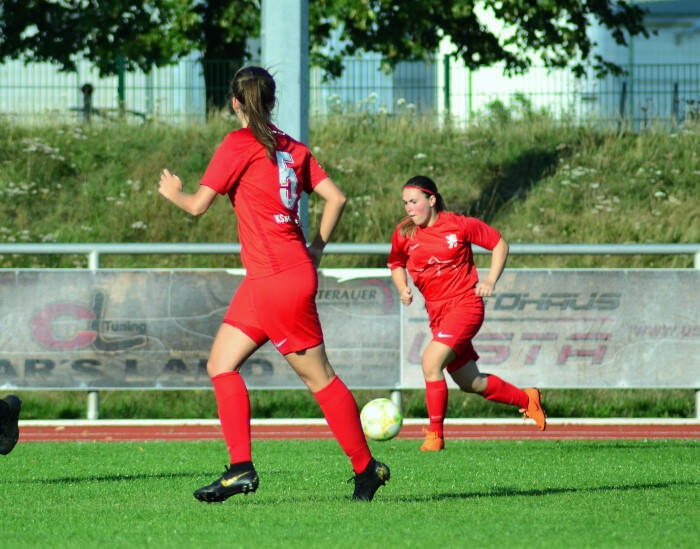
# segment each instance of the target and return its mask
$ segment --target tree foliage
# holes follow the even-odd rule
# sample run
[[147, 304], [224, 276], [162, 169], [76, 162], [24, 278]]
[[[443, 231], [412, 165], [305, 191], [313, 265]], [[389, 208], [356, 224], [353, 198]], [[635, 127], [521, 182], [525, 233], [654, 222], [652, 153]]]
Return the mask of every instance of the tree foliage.
[[[603, 24], [619, 44], [626, 44], [627, 37], [648, 33], [643, 24], [644, 10], [622, 0], [371, 0], [308, 0], [312, 63], [325, 69], [327, 75], [338, 76], [342, 71], [342, 57], [363, 51], [380, 53], [389, 68], [401, 61], [426, 59], [434, 55], [443, 38], [449, 38], [457, 55], [471, 68], [503, 62], [507, 72], [523, 72], [536, 60], [550, 67], [570, 67], [579, 75], [590, 65], [600, 74], [621, 69], [598, 55], [587, 32], [592, 22]], [[154, 67], [169, 64], [194, 51], [201, 53], [208, 90], [221, 89], [217, 79], [227, 80], [232, 72], [249, 58], [246, 39], [260, 35], [261, 0], [149, 0], [141, 3], [131, 0], [0, 0], [0, 60], [21, 57], [28, 61], [49, 61], [57, 63], [65, 70], [75, 70], [78, 54], [94, 63], [102, 75], [116, 74], [122, 61], [127, 71], [138, 67], [147, 72]], [[209, 74], [207, 60], [232, 60], [226, 75]], [[491, 30], [484, 22], [488, 14], [504, 23], [502, 30]], [[221, 104], [222, 97], [212, 91], [208, 97], [214, 104]]]
[[[579, 76], [590, 66], [599, 75], [621, 72], [621, 68], [594, 52], [594, 45], [587, 31], [594, 22], [608, 29], [617, 44], [626, 45], [629, 36], [650, 35], [643, 23], [645, 11], [628, 1], [596, 0], [445, 0], [438, 1], [414, 0], [317, 0], [309, 3], [310, 9], [312, 44], [326, 44], [333, 29], [341, 29], [342, 46], [329, 54], [317, 48], [313, 51], [315, 63], [324, 67], [330, 74], [337, 75], [340, 70], [339, 60], [344, 56], [353, 55], [360, 51], [373, 51], [381, 53], [385, 63], [390, 67], [403, 60], [424, 60], [434, 54], [444, 38], [449, 38], [454, 48], [452, 53], [473, 69], [502, 62], [507, 73], [525, 72], [536, 61], [548, 67], [569, 67]], [[495, 30], [485, 24], [490, 18], [503, 22], [503, 28]]]
[[[195, 51], [201, 54], [210, 103], [221, 105], [224, 98], [226, 85], [233, 71], [244, 62], [246, 55], [246, 38], [260, 34], [260, 3], [256, 0], [213, 0], [206, 2], [195, 0], [152, 0], [141, 2], [130, 0], [0, 0], [0, 61], [9, 58], [22, 58], [28, 62], [56, 62], [64, 71], [75, 71], [78, 55], [94, 63], [102, 76], [117, 74], [121, 67], [129, 71], [139, 68], [148, 73], [153, 68], [170, 64]], [[213, 70], [210, 61], [225, 59], [231, 62], [225, 74]]]
[[[75, 70], [76, 55], [80, 53], [93, 62], [102, 75], [117, 74], [119, 57], [126, 58], [127, 69], [138, 67], [147, 70], [176, 58], [186, 45], [181, 34], [168, 26], [167, 15], [160, 8], [161, 2], [149, 2], [141, 4], [128, 0], [112, 0], [105, 2], [94, 0], [70, 0], [58, 2], [54, 0], [0, 0], [0, 59], [23, 57], [27, 61], [48, 61], [58, 63], [66, 72]], [[166, 32], [169, 36], [168, 40], [160, 39]]]

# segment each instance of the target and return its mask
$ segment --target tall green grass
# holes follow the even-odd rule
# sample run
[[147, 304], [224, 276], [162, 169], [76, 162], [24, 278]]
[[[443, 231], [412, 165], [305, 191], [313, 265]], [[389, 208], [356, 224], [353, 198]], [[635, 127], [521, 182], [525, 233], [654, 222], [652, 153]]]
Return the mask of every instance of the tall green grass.
[[700, 529], [696, 514], [700, 495], [700, 445], [697, 441], [565, 442], [495, 442], [453, 441], [443, 453], [419, 453], [416, 441], [396, 439], [385, 443], [372, 443], [373, 454], [391, 466], [392, 478], [371, 503], [351, 502], [352, 484], [345, 482], [352, 476], [348, 461], [334, 441], [256, 441], [252, 449], [261, 484], [256, 494], [235, 496], [222, 504], [204, 504], [193, 499], [191, 491], [214, 480], [222, 471], [227, 455], [223, 442], [160, 443], [25, 443], [4, 457], [0, 486], [0, 533], [3, 549], [62, 548], [167, 548], [184, 547], [231, 548], [377, 548], [474, 547], [515, 548], [550, 547], [583, 548], [696, 547]]
[[[309, 141], [313, 152], [348, 196], [348, 206], [333, 241], [388, 243], [392, 229], [403, 214], [400, 192], [403, 182], [419, 172], [434, 177], [451, 209], [479, 217], [496, 226], [510, 243], [599, 243], [700, 242], [700, 132], [688, 128], [676, 132], [612, 133], [590, 127], [574, 126], [519, 106], [512, 111], [496, 110], [465, 130], [410, 113], [399, 116], [357, 114], [338, 115], [311, 124]], [[91, 126], [14, 126], [0, 121], [0, 242], [235, 242], [235, 224], [227, 199], [216, 200], [213, 211], [200, 218], [191, 217], [165, 201], [157, 193], [158, 174], [166, 166], [181, 176], [187, 190], [194, 190], [212, 154], [227, 131], [237, 128], [231, 118], [222, 115], [201, 126], [176, 127], [155, 123], [139, 126], [123, 124], [95, 124]], [[558, 257], [512, 256], [508, 266], [581, 267], [609, 266], [692, 267], [692, 256], [609, 257], [589, 256]], [[238, 257], [203, 256], [185, 257], [104, 257], [103, 267], [238, 266]], [[0, 267], [86, 267], [85, 257], [37, 256], [1, 256]], [[385, 257], [326, 256], [323, 267], [384, 266]], [[320, 205], [312, 194], [309, 207], [311, 229], [320, 215]]]

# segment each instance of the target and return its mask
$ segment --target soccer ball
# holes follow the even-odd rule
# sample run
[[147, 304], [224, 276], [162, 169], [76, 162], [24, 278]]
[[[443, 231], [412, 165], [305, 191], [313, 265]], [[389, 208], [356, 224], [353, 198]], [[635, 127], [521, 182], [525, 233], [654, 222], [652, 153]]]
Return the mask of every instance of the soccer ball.
[[387, 398], [378, 398], [368, 402], [362, 409], [360, 413], [360, 417], [364, 433], [369, 439], [380, 441], [386, 441], [396, 436], [399, 432], [402, 426], [403, 417], [400, 409], [394, 402]]

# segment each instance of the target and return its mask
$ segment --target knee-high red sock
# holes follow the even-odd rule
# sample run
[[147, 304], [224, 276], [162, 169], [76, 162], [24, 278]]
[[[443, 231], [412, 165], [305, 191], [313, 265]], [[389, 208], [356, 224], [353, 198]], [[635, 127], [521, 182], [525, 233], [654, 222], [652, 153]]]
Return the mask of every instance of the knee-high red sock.
[[527, 393], [521, 389], [505, 381], [496, 375], [487, 374], [487, 386], [483, 394], [484, 398], [497, 402], [506, 404], [519, 406], [521, 408], [527, 409], [529, 400]]
[[243, 379], [237, 371], [217, 375], [212, 378], [213, 385], [218, 407], [218, 413], [225, 441], [229, 450], [231, 464], [247, 461], [251, 461], [250, 402], [247, 388]]
[[340, 378], [336, 376], [328, 385], [314, 394], [319, 405], [333, 434], [343, 450], [350, 459], [354, 472], [359, 473], [365, 470], [372, 457], [360, 423], [358, 406], [351, 392]]
[[437, 433], [440, 437], [444, 437], [443, 429], [447, 406], [448, 398], [448, 391], [445, 379], [437, 381], [425, 381], [426, 391], [425, 396], [430, 425], [430, 431]]

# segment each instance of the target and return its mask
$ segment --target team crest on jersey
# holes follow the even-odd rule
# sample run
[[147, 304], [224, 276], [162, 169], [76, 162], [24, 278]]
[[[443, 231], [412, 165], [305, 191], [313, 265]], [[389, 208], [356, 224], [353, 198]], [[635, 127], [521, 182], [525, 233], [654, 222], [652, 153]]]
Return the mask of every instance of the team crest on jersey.
[[446, 240], [448, 248], [449, 249], [451, 249], [457, 247], [458, 243], [457, 235], [453, 233], [454, 234], [450, 234], [446, 235]]

